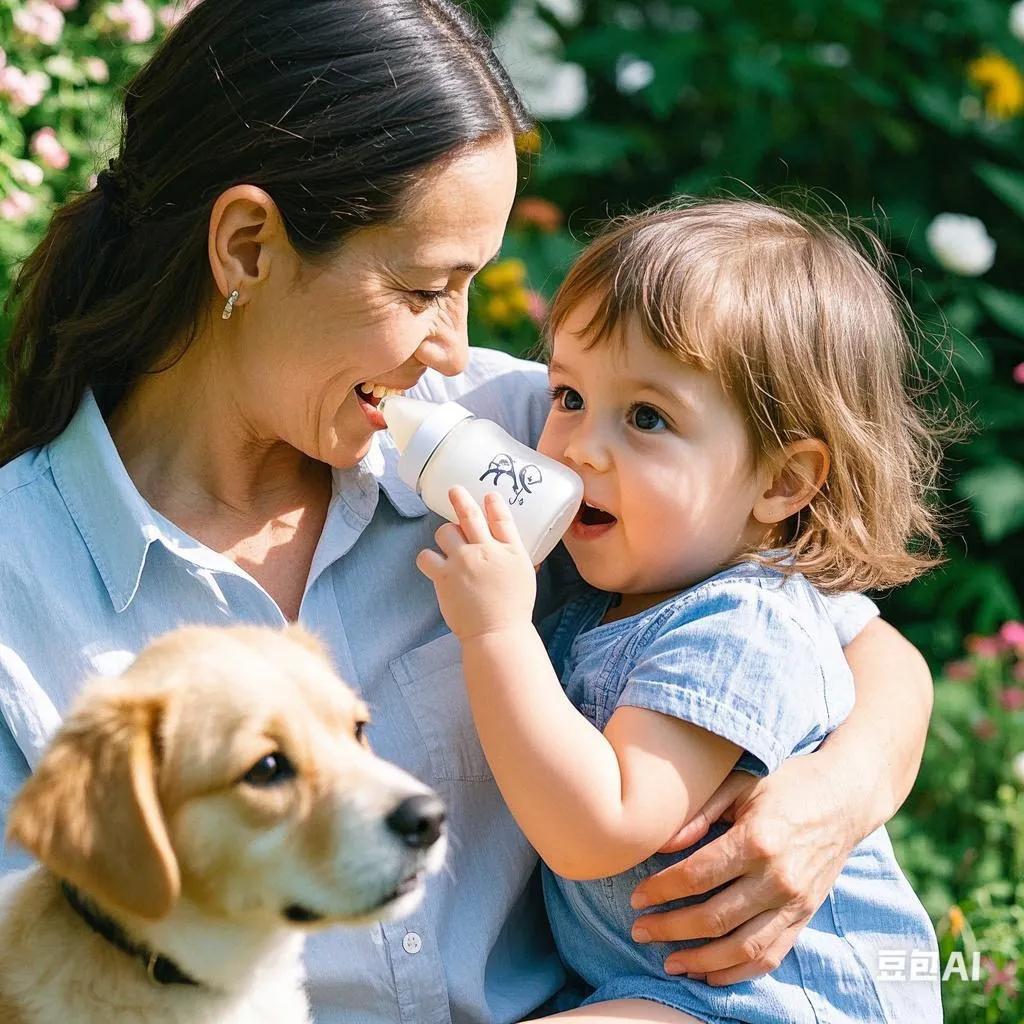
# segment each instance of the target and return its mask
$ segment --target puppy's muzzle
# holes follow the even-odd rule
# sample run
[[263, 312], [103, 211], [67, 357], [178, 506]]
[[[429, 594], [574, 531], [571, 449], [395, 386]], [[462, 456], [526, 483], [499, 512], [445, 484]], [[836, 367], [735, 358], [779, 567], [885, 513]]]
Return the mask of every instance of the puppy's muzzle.
[[440, 838], [443, 832], [446, 814], [443, 802], [434, 793], [425, 793], [406, 798], [399, 803], [386, 819], [387, 826], [408, 847], [418, 850], [427, 850]]

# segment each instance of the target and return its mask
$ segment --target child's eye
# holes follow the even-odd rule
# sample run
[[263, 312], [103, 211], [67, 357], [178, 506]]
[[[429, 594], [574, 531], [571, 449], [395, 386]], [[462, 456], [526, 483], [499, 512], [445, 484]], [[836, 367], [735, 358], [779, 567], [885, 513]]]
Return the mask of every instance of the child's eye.
[[575, 390], [563, 385], [560, 385], [549, 388], [549, 392], [552, 402], [566, 411], [579, 411], [583, 409], [584, 405], [582, 396]]
[[633, 407], [629, 413], [630, 422], [639, 430], [649, 432], [659, 430], [667, 426], [663, 416], [653, 406], [640, 404]]

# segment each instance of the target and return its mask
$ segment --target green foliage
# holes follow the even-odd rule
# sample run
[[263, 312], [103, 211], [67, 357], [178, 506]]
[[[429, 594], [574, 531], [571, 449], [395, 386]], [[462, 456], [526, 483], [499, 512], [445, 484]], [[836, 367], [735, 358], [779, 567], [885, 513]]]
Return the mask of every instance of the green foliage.
[[937, 925], [943, 964], [954, 950], [963, 951], [969, 962], [976, 950], [982, 957], [982, 983], [950, 977], [942, 987], [947, 1021], [955, 1023], [1018, 1021], [1024, 1016], [1024, 995], [1011, 982], [997, 983], [992, 979], [1014, 975], [1016, 964], [1022, 965], [1016, 981], [1024, 980], [1024, 625], [1010, 623], [999, 635], [969, 638], [969, 658], [952, 663], [937, 683], [931, 731], [919, 777], [909, 803], [889, 827], [902, 867]]

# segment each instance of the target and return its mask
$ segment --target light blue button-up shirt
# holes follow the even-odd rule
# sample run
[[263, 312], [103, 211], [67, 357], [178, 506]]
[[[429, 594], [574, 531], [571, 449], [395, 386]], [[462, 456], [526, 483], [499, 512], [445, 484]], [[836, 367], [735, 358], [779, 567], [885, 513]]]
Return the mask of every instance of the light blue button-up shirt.
[[[324, 638], [340, 674], [359, 688], [373, 709], [372, 743], [378, 752], [436, 787], [448, 805], [451, 841], [447, 868], [431, 880], [421, 910], [401, 922], [318, 934], [306, 947], [310, 989], [318, 1024], [469, 1024], [514, 1022], [528, 1015], [558, 989], [564, 980], [540, 900], [535, 855], [504, 806], [475, 734], [461, 675], [458, 645], [440, 616], [432, 586], [414, 567], [416, 553], [430, 544], [439, 521], [397, 477], [397, 451], [381, 434], [356, 468], [334, 472], [333, 495], [302, 600], [298, 619]], [[3, 812], [85, 677], [118, 672], [150, 639], [183, 623], [282, 625], [285, 617], [261, 586], [232, 561], [195, 541], [149, 505], [133, 487], [92, 395], [87, 393], [69, 427], [49, 445], [23, 454], [0, 469], [0, 796]], [[535, 444], [548, 407], [544, 367], [474, 348], [468, 370], [451, 379], [429, 371], [410, 395], [436, 401], [457, 399], [476, 414], [497, 421], [518, 439]], [[845, 643], [874, 611], [870, 602], [856, 596], [835, 602], [833, 617]], [[539, 614], [548, 610], [560, 589], [551, 573], [542, 576]], [[15, 851], [2, 852], [0, 871], [25, 863]]]

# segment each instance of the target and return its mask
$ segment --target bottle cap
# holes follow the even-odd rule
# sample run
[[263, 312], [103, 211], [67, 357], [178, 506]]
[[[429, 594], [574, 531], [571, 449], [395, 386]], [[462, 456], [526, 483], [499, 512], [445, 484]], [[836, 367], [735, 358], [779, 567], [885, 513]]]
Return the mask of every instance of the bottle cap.
[[420, 476], [427, 462], [448, 434], [458, 423], [473, 417], [472, 413], [456, 402], [438, 404], [396, 395], [383, 399], [377, 406], [400, 453], [398, 469], [400, 478], [413, 490], [418, 491]]

